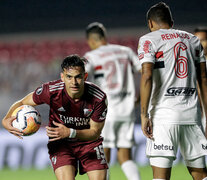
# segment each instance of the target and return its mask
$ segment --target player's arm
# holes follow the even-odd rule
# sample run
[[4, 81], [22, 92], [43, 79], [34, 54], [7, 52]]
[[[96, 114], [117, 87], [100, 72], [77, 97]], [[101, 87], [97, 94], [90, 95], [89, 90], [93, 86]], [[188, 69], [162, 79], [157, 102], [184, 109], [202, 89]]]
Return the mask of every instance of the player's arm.
[[12, 126], [12, 122], [17, 118], [11, 116], [14, 110], [20, 106], [23, 105], [29, 105], [34, 106], [36, 105], [32, 98], [33, 92], [29, 94], [23, 98], [24, 99], [19, 100], [12, 104], [7, 113], [5, 117], [3, 118], [2, 123], [3, 127], [11, 133], [16, 136], [22, 139], [21, 134], [22, 136], [22, 132], [19, 129], [15, 128]]
[[[200, 95], [202, 100], [202, 104], [204, 108], [204, 110], [206, 117], [206, 121], [207, 119], [207, 77], [206, 62], [201, 62], [203, 63], [198, 63], [197, 66], [196, 70], [197, 72], [197, 78], [200, 90]], [[206, 127], [206, 131], [205, 129], [206, 136], [207, 138], [207, 125]]]
[[71, 129], [73, 128], [68, 128], [64, 125], [60, 123], [54, 122], [53, 120], [53, 124], [57, 127], [51, 127], [47, 126], [46, 129], [48, 137], [50, 137], [49, 141], [54, 141], [66, 138], [76, 138], [76, 139], [84, 141], [95, 140], [99, 138], [104, 125], [104, 121], [100, 122], [96, 122], [91, 119], [90, 120], [90, 129], [77, 130]]
[[147, 63], [147, 62], [142, 64], [142, 72], [140, 88], [141, 106], [141, 123], [143, 134], [147, 137], [151, 139], [153, 138], [152, 133], [152, 123], [150, 119], [149, 120], [148, 112], [148, 108], [150, 100], [152, 88], [152, 77], [154, 65], [153, 63]]

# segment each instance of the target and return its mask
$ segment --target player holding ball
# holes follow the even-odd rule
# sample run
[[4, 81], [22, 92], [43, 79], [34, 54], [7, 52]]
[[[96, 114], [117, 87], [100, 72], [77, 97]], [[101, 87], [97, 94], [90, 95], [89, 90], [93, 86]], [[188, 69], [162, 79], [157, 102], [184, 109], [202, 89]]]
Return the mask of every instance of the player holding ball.
[[71, 55], [64, 59], [61, 65], [62, 70], [61, 75], [61, 79], [45, 83], [34, 91], [12, 105], [7, 114], [2, 121], [2, 125], [11, 133], [21, 138], [22, 132], [12, 126], [12, 121], [16, 118], [11, 116], [12, 112], [18, 107], [22, 105], [27, 105], [34, 106], [46, 103], [50, 106], [49, 119], [49, 124], [46, 128], [49, 139], [48, 148], [50, 157], [55, 174], [58, 180], [74, 180], [79, 167], [80, 174], [88, 173], [87, 174], [90, 180], [96, 180], [94, 179], [105, 180], [106, 178], [106, 170], [108, 167], [104, 155], [102, 143], [103, 139], [100, 135], [104, 124], [107, 111], [107, 101], [105, 93], [93, 84], [85, 81], [87, 77], [84, 64], [85, 59], [76, 55]]

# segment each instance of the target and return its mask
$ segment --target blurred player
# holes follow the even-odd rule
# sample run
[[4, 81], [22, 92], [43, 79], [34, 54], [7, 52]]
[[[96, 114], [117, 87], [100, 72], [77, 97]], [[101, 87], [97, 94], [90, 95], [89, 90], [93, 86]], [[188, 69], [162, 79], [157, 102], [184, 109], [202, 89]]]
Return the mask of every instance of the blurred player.
[[145, 35], [140, 38], [138, 52], [140, 60], [142, 64], [141, 91], [141, 112], [142, 130], [145, 136], [148, 137], [147, 142], [146, 152], [153, 170], [153, 178], [169, 180], [171, 173], [171, 168], [176, 156], [178, 145], [187, 167], [194, 180], [207, 180], [207, 173], [205, 161], [205, 156], [207, 153], [207, 141], [203, 131], [200, 129], [201, 119], [201, 112], [197, 94], [196, 83], [197, 79], [201, 90], [201, 97], [203, 98], [205, 113], [207, 110], [207, 82], [205, 58], [201, 46], [199, 39], [194, 35], [184, 31], [172, 29], [173, 21], [169, 7], [165, 3], [161, 2], [151, 7], [147, 13], [147, 20], [149, 28], [151, 32]]
[[136, 120], [134, 109], [135, 111], [135, 99], [136, 101], [134, 78], [134, 73], [138, 72], [140, 66], [136, 54], [130, 48], [123, 46], [111, 44], [108, 44], [106, 36], [106, 31], [104, 26], [100, 23], [95, 22], [88, 25], [86, 32], [87, 40], [88, 44], [92, 51], [86, 53], [85, 56], [88, 60], [88, 64], [86, 66], [87, 71], [89, 74], [89, 80], [100, 86], [103, 91], [107, 94], [109, 104], [108, 105], [108, 111], [104, 129], [102, 134], [104, 138], [104, 142], [103, 142], [106, 158], [109, 163], [110, 159], [110, 152], [111, 148], [117, 148], [117, 152], [118, 160], [121, 166], [124, 173], [129, 180], [136, 180], [140, 179], [138, 171], [136, 164], [132, 161], [131, 156], [131, 149], [133, 145], [134, 130], [135, 118]]
[[49, 139], [48, 148], [50, 157], [54, 170], [56, 176], [58, 180], [74, 180], [79, 166], [79, 170], [80, 174], [88, 173], [87, 174], [90, 180], [106, 180], [106, 175], [107, 163], [105, 159], [102, 143], [103, 139], [100, 135], [103, 127], [107, 110], [107, 102], [105, 93], [92, 83], [85, 82], [86, 76], [84, 64], [85, 58], [82, 58], [76, 55], [71, 55], [64, 59], [61, 65], [62, 70], [61, 75], [61, 79], [49, 82], [44, 84], [33, 92], [29, 94], [22, 99], [14, 103], [9, 110], [2, 122], [3, 126], [11, 133], [21, 138], [22, 133], [11, 125], [15, 117], [11, 117], [12, 112], [18, 107], [24, 104], [34, 106], [45, 103], [50, 106], [49, 122], [49, 126], [46, 127]]
[[204, 53], [207, 59], [207, 27], [205, 28], [206, 27], [201, 28], [203, 27], [199, 28], [196, 28], [194, 31], [195, 36], [197, 36], [199, 38], [204, 49]]
[[[206, 28], [204, 27], [199, 27], [201, 28], [196, 28], [194, 31], [194, 35], [198, 37], [199, 38], [204, 50], [204, 54], [207, 59], [207, 26]], [[202, 110], [202, 124], [205, 130], [206, 124], [206, 116], [204, 112], [204, 107], [202, 106], [203, 107]], [[200, 96], [200, 90], [198, 87], [198, 92], [199, 98], [202, 104], [203, 104], [202, 102], [202, 98]], [[207, 63], [206, 64], [207, 66]]]

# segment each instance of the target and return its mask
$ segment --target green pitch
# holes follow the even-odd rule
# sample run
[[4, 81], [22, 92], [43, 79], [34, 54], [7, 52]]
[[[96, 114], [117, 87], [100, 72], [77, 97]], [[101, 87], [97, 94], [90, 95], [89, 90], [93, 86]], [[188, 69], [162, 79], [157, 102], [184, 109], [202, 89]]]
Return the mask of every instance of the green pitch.
[[[47, 168], [49, 169], [39, 170], [32, 169], [26, 170], [10, 170], [8, 169], [0, 170], [0, 180], [56, 180], [55, 176], [52, 170], [52, 169]], [[190, 180], [192, 179], [187, 170], [185, 166], [181, 164], [174, 166], [172, 170], [171, 180]], [[116, 165], [115, 166], [111, 166], [110, 170], [111, 172], [111, 180], [126, 180], [126, 178], [122, 171], [121, 172], [120, 166]], [[152, 171], [150, 167], [149, 166], [143, 167], [144, 166], [140, 167], [139, 168], [142, 180], [151, 180], [152, 178]], [[87, 175], [79, 176], [79, 174], [76, 178], [76, 180], [88, 180]]]

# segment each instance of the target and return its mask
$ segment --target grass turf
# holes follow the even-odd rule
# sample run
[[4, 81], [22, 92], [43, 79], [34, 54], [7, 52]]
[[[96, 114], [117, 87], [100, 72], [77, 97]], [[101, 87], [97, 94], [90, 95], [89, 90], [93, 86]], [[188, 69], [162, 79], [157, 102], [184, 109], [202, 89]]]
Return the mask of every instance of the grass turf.
[[[56, 180], [55, 176], [52, 170], [53, 169], [48, 168], [48, 169], [39, 170], [35, 169], [27, 169], [29, 170], [22, 169], [14, 170], [6, 169], [0, 170], [0, 180], [48, 180]], [[172, 168], [171, 180], [190, 180], [192, 179], [188, 172], [186, 168], [183, 164], [178, 164]], [[111, 171], [110, 178], [112, 180], [126, 180], [125, 176], [121, 170], [119, 165], [115, 165], [110, 167], [110, 173]], [[141, 178], [143, 180], [152, 180], [152, 171], [150, 166], [144, 166], [146, 167], [140, 166], [142, 167], [139, 167]], [[88, 180], [87, 175], [81, 175], [83, 176], [78, 175], [75, 180]]]

